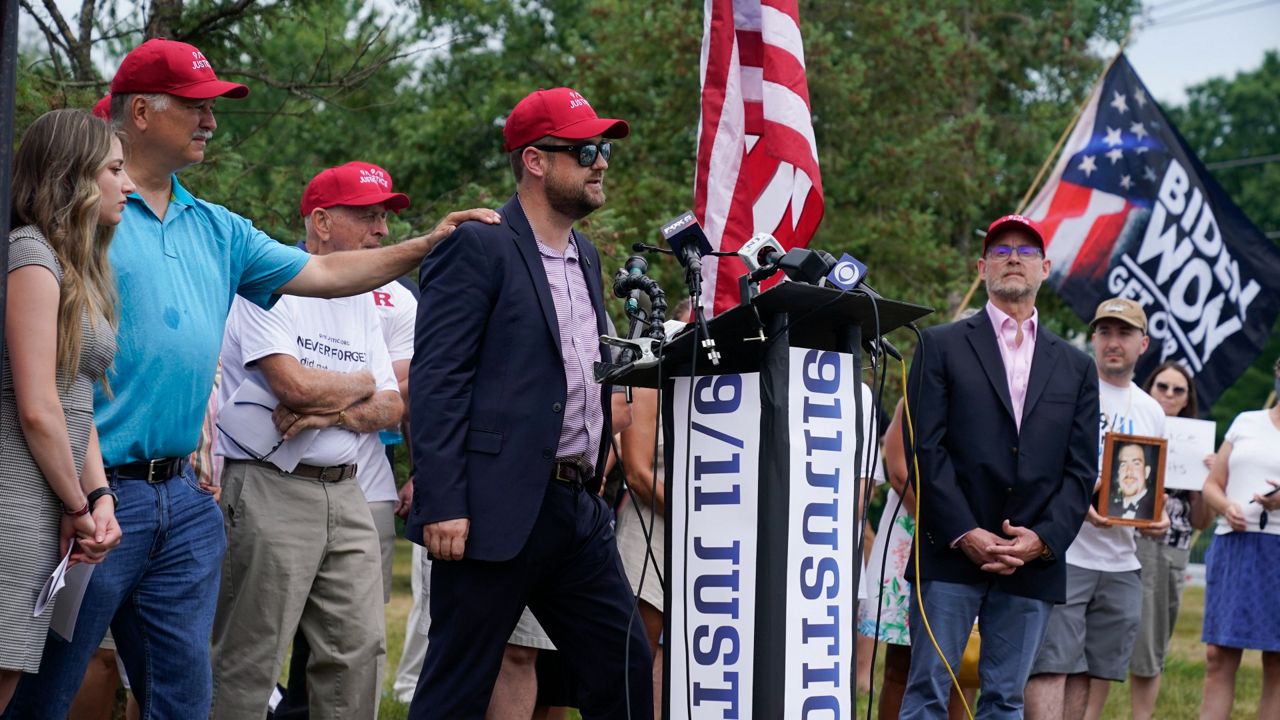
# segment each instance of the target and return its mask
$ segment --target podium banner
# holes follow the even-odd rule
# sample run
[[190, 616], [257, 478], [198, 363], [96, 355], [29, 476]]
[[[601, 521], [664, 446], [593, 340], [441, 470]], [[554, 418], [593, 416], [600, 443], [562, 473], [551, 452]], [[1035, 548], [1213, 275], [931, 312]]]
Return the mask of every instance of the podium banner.
[[761, 413], [759, 373], [675, 379], [666, 447], [669, 478], [667, 502], [668, 558], [666, 607], [670, 618], [665, 643], [668, 668], [668, 719], [687, 720], [694, 718], [752, 718], [755, 646], [759, 448]]
[[870, 390], [862, 383], [852, 355], [793, 347], [790, 352], [788, 393], [790, 445], [785, 626], [785, 718], [849, 718], [856, 714], [853, 675], [855, 635], [855, 607], [861, 567], [857, 551], [859, 536], [855, 499], [857, 478], [869, 474], [856, 465], [870, 429], [859, 425], [858, 416], [871, 417]]

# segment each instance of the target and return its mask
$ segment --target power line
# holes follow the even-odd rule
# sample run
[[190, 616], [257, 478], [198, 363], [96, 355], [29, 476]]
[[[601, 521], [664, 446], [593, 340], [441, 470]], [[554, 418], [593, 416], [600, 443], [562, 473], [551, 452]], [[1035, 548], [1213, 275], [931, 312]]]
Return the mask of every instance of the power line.
[[1214, 170], [1270, 163], [1280, 161], [1280, 153], [1273, 154], [1244, 157], [1221, 161], [1206, 163], [1205, 167], [1210, 170]]
[[1263, 0], [1254, 3], [1199, 15], [1188, 17], [1179, 15], [1176, 19], [1170, 20], [1157, 19], [1150, 21], [1148, 25], [1162, 28], [1226, 16], [1253, 9], [1275, 4], [1274, 0]]
[[1235, 8], [1226, 7], [1235, 2], [1239, 2], [1243, 0], [1208, 0], [1194, 6], [1180, 9], [1166, 14], [1156, 13], [1150, 21], [1154, 24], [1159, 24], [1201, 14], [1207, 11], [1224, 11]]

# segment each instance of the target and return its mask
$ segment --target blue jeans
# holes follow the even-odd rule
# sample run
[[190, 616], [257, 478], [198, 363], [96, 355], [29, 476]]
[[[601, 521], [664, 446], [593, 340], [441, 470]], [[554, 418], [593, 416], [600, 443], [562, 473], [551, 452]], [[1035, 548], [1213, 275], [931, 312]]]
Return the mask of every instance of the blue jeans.
[[[1022, 718], [1024, 689], [1047, 626], [1052, 606], [1050, 602], [1006, 594], [988, 584], [974, 585], [925, 580], [921, 588], [929, 625], [950, 666], [956, 673], [975, 618], [979, 620], [981, 635], [979, 670], [982, 690], [974, 717], [1015, 720]], [[923, 624], [914, 591], [911, 598], [910, 631], [912, 642], [911, 663], [900, 718], [904, 720], [929, 719], [946, 720], [951, 682], [950, 677]]]
[[70, 643], [50, 631], [38, 675], [23, 676], [6, 718], [65, 718], [91, 658], [110, 626], [144, 720], [155, 718], [191, 719], [208, 717], [211, 698], [209, 641], [219, 585], [221, 561], [226, 543], [221, 512], [209, 493], [200, 489], [189, 465], [178, 475], [155, 485], [139, 479], [110, 478], [120, 500], [117, 516], [123, 540], [93, 572]]

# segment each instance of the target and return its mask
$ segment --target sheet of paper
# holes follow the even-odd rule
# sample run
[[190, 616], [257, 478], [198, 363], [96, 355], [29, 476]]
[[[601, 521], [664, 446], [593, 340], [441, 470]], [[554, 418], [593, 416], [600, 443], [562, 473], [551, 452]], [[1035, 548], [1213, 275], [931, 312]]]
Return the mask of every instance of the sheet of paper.
[[250, 378], [246, 379], [218, 412], [217, 428], [243, 450], [257, 458], [270, 462], [286, 472], [292, 472], [301, 460], [319, 432], [319, 428], [305, 430], [289, 440], [281, 442], [281, 437], [272, 420], [272, 412], [278, 404], [277, 398]]
[[1208, 471], [1203, 462], [1205, 456], [1213, 453], [1216, 430], [1216, 422], [1191, 418], [1166, 417], [1166, 435], [1168, 446], [1164, 485], [1166, 489], [1201, 490], [1208, 475]]
[[41, 615], [65, 585], [66, 580], [65, 576], [69, 565], [69, 560], [74, 544], [73, 542], [64, 557], [47, 580], [37, 598], [33, 611], [33, 618]]
[[80, 608], [91, 576], [96, 565], [80, 562], [68, 569], [64, 576], [65, 584], [58, 596], [58, 601], [55, 605], [50, 626], [52, 630], [69, 642], [72, 640]]

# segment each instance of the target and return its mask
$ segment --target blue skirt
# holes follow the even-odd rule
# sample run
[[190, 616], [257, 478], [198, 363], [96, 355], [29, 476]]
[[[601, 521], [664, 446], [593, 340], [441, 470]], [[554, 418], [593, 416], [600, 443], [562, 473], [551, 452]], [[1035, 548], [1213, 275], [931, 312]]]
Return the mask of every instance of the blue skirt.
[[1214, 537], [1206, 556], [1206, 594], [1202, 640], [1206, 643], [1227, 647], [1275, 652], [1280, 651], [1280, 535], [1251, 532], [1232, 532]]

